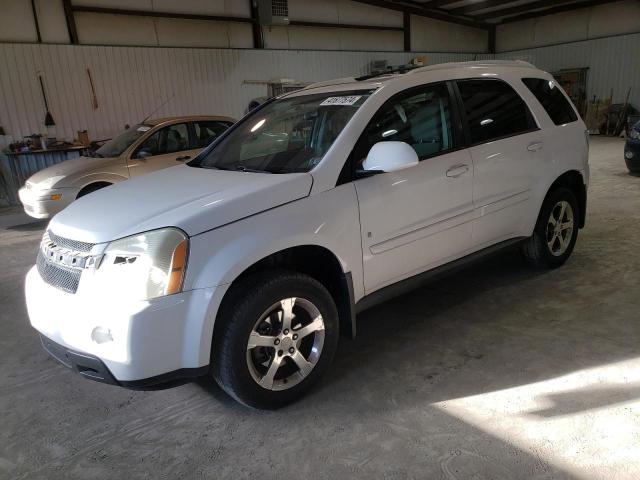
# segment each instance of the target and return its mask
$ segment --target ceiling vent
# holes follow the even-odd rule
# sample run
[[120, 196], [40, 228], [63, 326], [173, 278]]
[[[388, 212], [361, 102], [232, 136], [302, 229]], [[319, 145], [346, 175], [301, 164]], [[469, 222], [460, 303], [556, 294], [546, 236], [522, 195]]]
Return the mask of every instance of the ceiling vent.
[[261, 25], [269, 26], [272, 25], [288, 25], [289, 23], [288, 0], [258, 0], [258, 12]]

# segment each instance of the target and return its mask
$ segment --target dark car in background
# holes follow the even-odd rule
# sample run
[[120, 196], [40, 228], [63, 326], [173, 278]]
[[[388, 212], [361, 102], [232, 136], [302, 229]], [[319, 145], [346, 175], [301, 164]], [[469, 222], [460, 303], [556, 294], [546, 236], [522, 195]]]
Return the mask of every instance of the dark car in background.
[[636, 122], [629, 131], [629, 132], [625, 146], [624, 155], [626, 164], [629, 171], [634, 174], [640, 174], [640, 122]]

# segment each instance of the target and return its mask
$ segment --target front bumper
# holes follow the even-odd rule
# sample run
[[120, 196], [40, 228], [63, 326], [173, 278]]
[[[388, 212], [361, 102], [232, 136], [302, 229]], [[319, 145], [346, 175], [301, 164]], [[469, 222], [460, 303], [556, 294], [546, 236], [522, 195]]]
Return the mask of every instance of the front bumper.
[[[62, 291], [44, 282], [34, 266], [27, 274], [25, 289], [27, 308], [31, 325], [50, 341], [69, 353], [70, 357], [77, 360], [81, 356], [99, 361], [108, 374], [102, 375], [106, 382], [132, 387], [150, 385], [185, 376], [193, 376], [206, 372], [209, 362], [213, 323], [219, 302], [216, 288], [198, 289], [145, 301], [126, 301], [110, 298], [107, 291], [100, 294], [80, 293], [73, 294]], [[87, 367], [100, 372], [104, 370], [76, 361], [77, 365]], [[90, 370], [85, 370], [84, 377], [92, 378]], [[57, 359], [62, 358], [49, 350]], [[74, 368], [80, 373], [81, 368]]]
[[640, 141], [628, 139], [625, 145], [624, 153], [626, 165], [629, 171], [636, 173], [640, 173]]
[[[26, 213], [33, 218], [42, 219], [46, 219], [50, 218], [74, 201], [78, 193], [78, 189], [66, 188], [47, 190], [35, 190], [30, 188], [24, 187], [17, 192]], [[52, 200], [52, 195], [60, 195], [59, 200]]]
[[161, 387], [173, 384], [182, 380], [194, 378], [204, 375], [208, 372], [208, 366], [189, 369], [180, 369], [157, 376], [133, 381], [118, 381], [112, 374], [102, 360], [95, 356], [72, 350], [61, 345], [40, 334], [42, 345], [46, 352], [64, 366], [85, 378], [103, 383], [134, 389], [145, 389]]

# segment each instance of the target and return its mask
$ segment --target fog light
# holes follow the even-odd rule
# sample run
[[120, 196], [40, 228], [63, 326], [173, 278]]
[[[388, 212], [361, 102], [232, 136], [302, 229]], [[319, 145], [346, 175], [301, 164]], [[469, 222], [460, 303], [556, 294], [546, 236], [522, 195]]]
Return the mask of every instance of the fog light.
[[97, 327], [92, 330], [91, 336], [92, 340], [97, 343], [100, 344], [108, 342], [113, 341], [113, 338], [109, 329], [104, 327]]
[[625, 158], [627, 159], [631, 159], [635, 156], [634, 155], [632, 151], [626, 151], [625, 154]]
[[62, 194], [53, 194], [50, 196], [50, 200], [56, 201], [61, 199], [62, 198]]

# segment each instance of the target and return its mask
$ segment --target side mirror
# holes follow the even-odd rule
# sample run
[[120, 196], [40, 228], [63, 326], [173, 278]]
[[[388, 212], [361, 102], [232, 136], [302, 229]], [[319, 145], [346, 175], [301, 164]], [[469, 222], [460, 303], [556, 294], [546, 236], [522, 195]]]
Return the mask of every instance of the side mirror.
[[418, 165], [419, 161], [417, 154], [413, 148], [405, 142], [395, 141], [387, 141], [385, 142], [379, 142], [373, 145], [362, 165], [363, 171], [371, 171], [394, 172]]
[[146, 149], [140, 149], [136, 154], [136, 158], [140, 159], [144, 159], [148, 157], [152, 156], [152, 152]]

